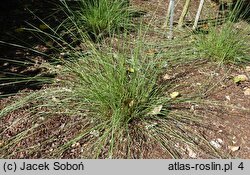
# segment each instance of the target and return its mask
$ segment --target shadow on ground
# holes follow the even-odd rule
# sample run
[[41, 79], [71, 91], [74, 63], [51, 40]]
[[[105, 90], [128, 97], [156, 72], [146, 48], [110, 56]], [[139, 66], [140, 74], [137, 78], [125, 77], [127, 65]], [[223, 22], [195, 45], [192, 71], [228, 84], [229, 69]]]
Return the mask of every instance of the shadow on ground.
[[[20, 0], [3, 0], [0, 4], [0, 97], [8, 94], [12, 94], [26, 88], [31, 89], [36, 89], [41, 87], [42, 83], [47, 82], [48, 78], [44, 77], [44, 80], [42, 77], [38, 79], [34, 78], [40, 74], [41, 70], [36, 66], [43, 61], [48, 61], [47, 58], [31, 51], [30, 52], [30, 48], [44, 48], [40, 40], [35, 37], [29, 32], [21, 29], [26, 27], [30, 28], [29, 24], [37, 26], [41, 25], [40, 18], [44, 21], [49, 24], [56, 25], [58, 22], [56, 15], [58, 10], [55, 2], [59, 2], [54, 0], [50, 1]], [[19, 45], [23, 47], [13, 46], [12, 44]], [[47, 50], [42, 50], [46, 54]]]

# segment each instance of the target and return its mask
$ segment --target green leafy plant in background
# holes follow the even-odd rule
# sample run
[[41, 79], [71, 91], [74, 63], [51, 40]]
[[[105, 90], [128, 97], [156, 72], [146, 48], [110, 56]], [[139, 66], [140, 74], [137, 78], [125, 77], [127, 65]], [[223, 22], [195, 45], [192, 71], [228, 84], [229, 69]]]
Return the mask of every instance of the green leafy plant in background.
[[235, 2], [234, 3], [231, 8], [231, 10], [228, 15], [228, 20], [232, 22], [236, 22], [241, 19], [243, 19], [247, 21], [249, 21], [250, 20], [249, 16], [250, 10], [250, 6], [249, 2], [248, 2], [245, 0], [239, 0]]
[[249, 44], [248, 39], [244, 37], [244, 31], [240, 31], [236, 29], [233, 23], [228, 22], [228, 23], [223, 25], [222, 27], [218, 29], [217, 27], [211, 27], [208, 34], [199, 36], [199, 37], [196, 43], [196, 46], [199, 52], [206, 57], [210, 59], [219, 63], [242, 63], [250, 61], [249, 54], [250, 48]]
[[199, 34], [195, 43], [197, 49], [201, 54], [201, 55], [219, 63], [244, 63], [250, 61], [249, 52], [250, 54], [250, 47], [249, 38], [246, 34], [249, 29], [243, 29], [237, 28], [236, 23], [240, 18], [245, 16], [249, 11], [248, 7], [243, 11], [243, 1], [238, 1], [232, 10], [229, 14], [225, 22], [222, 26], [214, 25], [216, 26], [209, 26], [208, 34]]
[[133, 12], [136, 12], [129, 6], [129, 2], [126, 0], [78, 0], [75, 5], [71, 5], [66, 1], [62, 1], [61, 9], [67, 14], [68, 18], [63, 22], [61, 26], [63, 26], [69, 30], [70, 28], [70, 32], [75, 33], [79, 32], [79, 30], [85, 31], [93, 39], [99, 39], [110, 34], [124, 30], [129, 28], [131, 29], [133, 25], [131, 19]]

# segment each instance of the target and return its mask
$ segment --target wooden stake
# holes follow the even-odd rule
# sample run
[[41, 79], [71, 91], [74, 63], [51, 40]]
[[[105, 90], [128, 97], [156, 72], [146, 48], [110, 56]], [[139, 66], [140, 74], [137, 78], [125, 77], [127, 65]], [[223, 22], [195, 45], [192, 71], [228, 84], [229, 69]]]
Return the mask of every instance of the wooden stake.
[[185, 4], [183, 8], [183, 10], [178, 22], [178, 28], [184, 27], [183, 26], [184, 20], [187, 14], [191, 0], [186, 0]]
[[169, 29], [169, 33], [168, 37], [169, 39], [173, 39], [173, 27], [174, 13], [175, 0], [170, 0], [169, 9], [170, 7], [170, 17], [169, 21], [170, 19]]

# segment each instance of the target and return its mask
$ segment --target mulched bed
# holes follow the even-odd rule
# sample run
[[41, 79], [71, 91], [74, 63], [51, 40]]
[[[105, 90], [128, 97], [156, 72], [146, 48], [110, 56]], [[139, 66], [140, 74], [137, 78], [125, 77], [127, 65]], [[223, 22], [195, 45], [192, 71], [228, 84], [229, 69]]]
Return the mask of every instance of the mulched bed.
[[[240, 158], [250, 159], [250, 97], [244, 94], [245, 89], [250, 87], [250, 73], [246, 70], [246, 66], [241, 67], [231, 65], [219, 67], [213, 63], [205, 61], [197, 61], [199, 62], [188, 64], [183, 64], [166, 71], [167, 74], [171, 77], [171, 81], [176, 82], [179, 86], [170, 90], [179, 92], [183, 97], [197, 95], [197, 93], [203, 97], [199, 102], [186, 106], [186, 110], [197, 115], [202, 116], [210, 128], [204, 129], [202, 131], [209, 141], [217, 140], [221, 141], [219, 150], [226, 156]], [[85, 139], [81, 139], [60, 155], [56, 155], [53, 150], [67, 141], [71, 138], [78, 135], [82, 128], [86, 125], [87, 121], [78, 116], [68, 116], [60, 115], [49, 118], [34, 118], [31, 113], [27, 112], [27, 107], [16, 111], [5, 117], [0, 119], [0, 148], [4, 146], [6, 140], [11, 137], [16, 135], [27, 128], [39, 124], [40, 125], [31, 136], [18, 142], [12, 146], [0, 153], [0, 157], [5, 158], [55, 158], [55, 156], [59, 158], [73, 158], [92, 157], [91, 153], [86, 149], [93, 138]], [[133, 150], [135, 150], [133, 158], [170, 158], [170, 156], [163, 151], [161, 147], [148, 138], [143, 138], [142, 141], [135, 142]], [[151, 15], [156, 15], [155, 26], [160, 27], [164, 22], [167, 1], [147, 0], [149, 1], [139, 0], [135, 0], [131, 3], [148, 12], [145, 16], [146, 20]], [[21, 49], [18, 53], [16, 48], [4, 46], [0, 48], [1, 53], [1, 57], [15, 59], [25, 58], [34, 60], [38, 59], [37, 55], [33, 55], [26, 50]], [[1, 33], [7, 32], [10, 26], [13, 31], [24, 23], [24, 19], [31, 18], [26, 15], [18, 21], [12, 21], [17, 18], [14, 14], [10, 19], [11, 23], [6, 23], [2, 17], [0, 20], [4, 24]], [[4, 98], [0, 100], [0, 110], [14, 101], [22, 98], [22, 95], [17, 95], [13, 97]], [[40, 86], [31, 88], [24, 85], [18, 87], [12, 86], [14, 92], [22, 91], [23, 92], [31, 92], [43, 87]], [[238, 84], [234, 83], [232, 79], [237, 75], [247, 75], [249, 80]], [[192, 2], [191, 7], [191, 12], [188, 17], [188, 20], [192, 20], [196, 10], [198, 0]], [[183, 0], [181, 0], [176, 9], [178, 17], [180, 15]], [[29, 67], [13, 69], [10, 65], [5, 71], [29, 69]], [[214, 11], [216, 7], [204, 9], [209, 13]], [[190, 158], [189, 153], [184, 151], [183, 158]], [[4, 68], [5, 61], [0, 60], [0, 66]], [[11, 92], [7, 89], [1, 89], [1, 93]], [[239, 147], [239, 150], [232, 151], [232, 146]], [[17, 124], [12, 123], [17, 119], [21, 121]], [[33, 149], [25, 149], [33, 144]], [[6, 35], [0, 40], [9, 39]], [[207, 158], [200, 153], [200, 158]], [[37, 5], [42, 3], [34, 1]], [[42, 60], [46, 60], [46, 58], [38, 58]], [[35, 42], [34, 46], [40, 44]], [[160, 39], [156, 35], [155, 39]], [[45, 4], [41, 5], [47, 8]], [[28, 52], [28, 56], [24, 54]], [[14, 41], [12, 39], [7, 41]], [[142, 151], [142, 144], [144, 149]], [[154, 14], [156, 8], [157, 10]]]

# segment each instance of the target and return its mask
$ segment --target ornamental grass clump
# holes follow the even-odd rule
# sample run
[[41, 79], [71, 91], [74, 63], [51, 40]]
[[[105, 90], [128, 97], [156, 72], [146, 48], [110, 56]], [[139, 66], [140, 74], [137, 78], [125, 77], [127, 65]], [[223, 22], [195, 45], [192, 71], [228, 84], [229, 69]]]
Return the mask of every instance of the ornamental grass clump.
[[126, 0], [81, 0], [73, 3], [73, 5], [66, 1], [62, 1], [61, 9], [65, 12], [67, 18], [60, 26], [65, 28], [68, 34], [75, 34], [83, 31], [89, 35], [93, 40], [98, 40], [115, 32], [121, 32], [128, 29], [132, 29], [133, 24], [132, 23], [132, 15], [135, 11], [129, 6], [129, 2]]
[[[97, 48], [89, 41], [85, 41], [89, 47], [89, 54], [85, 54], [76, 50], [71, 50], [67, 60], [61, 60], [61, 66], [51, 66], [58, 75], [53, 84], [46, 88], [36, 92], [28, 93], [24, 97], [17, 100], [11, 105], [7, 106], [1, 110], [0, 115], [1, 118], [7, 117], [12, 113], [19, 110], [25, 109], [25, 114], [19, 119], [14, 119], [13, 124], [2, 129], [0, 134], [4, 137], [5, 132], [10, 132], [11, 128], [21, 123], [26, 123], [25, 127], [21, 127], [19, 132], [9, 137], [0, 148], [1, 152], [1, 157], [13, 157], [20, 152], [25, 151], [28, 157], [34, 155], [40, 148], [47, 149], [48, 145], [53, 145], [52, 149], [42, 156], [44, 158], [61, 158], [69, 151], [82, 142], [83, 149], [78, 157], [85, 158], [146, 158], [150, 151], [145, 151], [156, 147], [160, 148], [166, 157], [182, 157], [182, 147], [176, 145], [188, 146], [195, 150], [205, 149], [206, 151], [210, 150], [209, 155], [219, 156], [211, 153], [211, 149], [208, 143], [192, 128], [201, 125], [200, 119], [195, 116], [184, 111], [177, 111], [178, 105], [191, 101], [182, 97], [172, 98], [166, 94], [167, 90], [174, 85], [170, 82], [166, 83], [160, 83], [160, 76], [162, 72], [162, 58], [154, 56], [149, 56], [146, 51], [146, 45], [140, 37], [134, 41], [132, 45], [124, 37], [123, 42], [117, 50], [109, 47], [101, 48]], [[58, 120], [58, 116], [63, 120], [67, 120], [67, 123], [57, 127], [49, 127], [54, 120]], [[43, 132], [48, 133], [45, 138], [39, 136]], [[39, 146], [36, 144], [39, 137]], [[24, 148], [22, 143], [27, 143]], [[43, 126], [47, 126], [45, 130]]]
[[249, 39], [243, 36], [245, 32], [240, 29], [235, 28], [235, 24], [229, 22], [227, 23], [220, 27], [222, 28], [215, 27], [211, 27], [208, 34], [199, 36], [196, 43], [196, 46], [201, 55], [219, 63], [231, 63], [236, 64], [241, 63], [245, 63], [250, 61], [249, 53], [250, 51], [250, 46]]
[[198, 35], [196, 42], [195, 42], [197, 50], [198, 50], [202, 57], [208, 58], [221, 64], [225, 63], [229, 63], [238, 64], [245, 63], [250, 61], [249, 52], [250, 54], [250, 44], [248, 35], [249, 29], [242, 27], [237, 27], [237, 22], [242, 19], [246, 19], [247, 15], [249, 12], [249, 8], [245, 7], [244, 1], [237, 1], [233, 8], [229, 13], [227, 18], [222, 26], [217, 25], [213, 26], [213, 25], [209, 26], [208, 34], [202, 34]]

